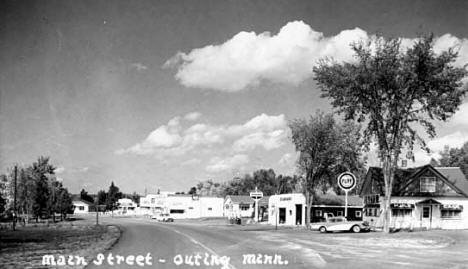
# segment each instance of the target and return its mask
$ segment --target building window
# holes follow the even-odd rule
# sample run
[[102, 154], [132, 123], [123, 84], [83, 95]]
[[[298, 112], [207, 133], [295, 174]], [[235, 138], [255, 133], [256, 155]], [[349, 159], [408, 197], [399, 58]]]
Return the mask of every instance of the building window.
[[411, 216], [412, 214], [412, 209], [393, 208], [392, 211], [392, 216], [396, 217], [400, 217]]
[[343, 211], [337, 211], [337, 216], [343, 216]]
[[315, 216], [320, 217], [322, 217], [322, 210], [315, 210]]
[[79, 211], [84, 211], [84, 206], [80, 206], [78, 207]]
[[210, 207], [209, 206], [208, 211], [212, 211], [212, 208]]
[[245, 211], [249, 210], [250, 206], [248, 205], [240, 205], [240, 210]]
[[365, 208], [364, 211], [365, 216], [370, 217], [378, 217], [379, 215], [379, 208]]
[[357, 218], [361, 218], [362, 216], [362, 212], [358, 210], [359, 211], [355, 211], [355, 217]]
[[436, 191], [436, 181], [434, 177], [422, 177], [420, 180], [420, 190], [421, 192], [425, 192], [432, 193]]
[[190, 210], [191, 210], [195, 209], [192, 207], [187, 208]]
[[170, 212], [170, 214], [183, 214], [184, 212], [184, 210], [182, 209], [171, 209]]
[[155, 202], [155, 198], [151, 198], [151, 203], [154, 204]]
[[461, 216], [461, 212], [460, 210], [446, 209], [442, 209], [441, 212], [441, 218], [460, 218]]

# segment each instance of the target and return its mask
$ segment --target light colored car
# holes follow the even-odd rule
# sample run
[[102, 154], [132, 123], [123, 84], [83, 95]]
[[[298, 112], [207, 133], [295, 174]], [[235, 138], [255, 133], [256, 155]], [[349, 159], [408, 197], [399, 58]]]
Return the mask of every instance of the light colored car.
[[357, 233], [364, 231], [369, 231], [370, 227], [367, 221], [349, 221], [344, 217], [332, 217], [327, 219], [323, 222], [311, 223], [311, 229], [320, 231], [322, 233], [337, 231], [351, 231]]
[[151, 218], [161, 222], [172, 222], [175, 220], [169, 215], [171, 214], [164, 213], [161, 213], [153, 215], [152, 216]]

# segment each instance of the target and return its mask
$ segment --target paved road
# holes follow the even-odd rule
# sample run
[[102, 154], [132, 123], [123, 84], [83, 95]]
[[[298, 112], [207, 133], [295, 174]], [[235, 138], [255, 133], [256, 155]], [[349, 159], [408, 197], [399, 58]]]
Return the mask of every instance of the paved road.
[[[133, 266], [129, 265], [123, 260], [119, 266], [116, 262], [116, 254], [125, 257], [129, 255], [141, 255], [146, 257], [150, 253], [152, 266], [141, 258], [140, 263], [150, 268], [221, 268], [225, 269], [258, 268], [261, 260], [261, 268], [310, 268], [311, 262], [304, 261], [297, 249], [278, 249], [278, 243], [257, 239], [257, 231], [245, 231], [237, 229], [229, 229], [229, 227], [204, 226], [200, 225], [173, 223], [159, 223], [153, 220], [123, 218], [114, 220], [123, 228], [123, 233], [118, 243], [107, 253], [99, 257], [103, 263], [99, 265], [91, 264], [86, 268], [120, 268], [139, 267], [135, 261]], [[244, 262], [244, 254], [255, 254], [255, 260], [247, 258]], [[114, 257], [111, 265], [107, 260], [110, 254]], [[320, 265], [320, 259], [311, 263]], [[199, 263], [194, 263], [196, 258]], [[99, 262], [98, 257], [94, 261]]]
[[[258, 268], [383, 268], [450, 268], [457, 269], [468, 268], [468, 231], [438, 231], [411, 233], [400, 233], [388, 236], [381, 233], [370, 233], [358, 234], [348, 233], [328, 234], [299, 230], [265, 230], [261, 227], [213, 225], [205, 225], [195, 222], [160, 223], [147, 219], [116, 218], [107, 220], [119, 224], [123, 230], [123, 235], [119, 241], [106, 255], [142, 255], [141, 260], [150, 252], [152, 265], [145, 268], [221, 268], [225, 269]], [[116, 265], [114, 260], [114, 266], [106, 262], [99, 266], [92, 265], [88, 268], [140, 268], [140, 266], [123, 263]], [[255, 254], [262, 261], [270, 264], [244, 264], [244, 254]], [[191, 266], [185, 263], [194, 262]], [[275, 254], [277, 259], [274, 265]]]

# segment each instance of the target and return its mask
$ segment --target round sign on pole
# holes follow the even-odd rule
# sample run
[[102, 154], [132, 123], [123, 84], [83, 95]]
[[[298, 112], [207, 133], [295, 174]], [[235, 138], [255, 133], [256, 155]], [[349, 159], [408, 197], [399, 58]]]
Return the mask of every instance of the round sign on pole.
[[355, 175], [350, 172], [344, 172], [338, 176], [338, 186], [346, 192], [352, 190], [356, 185], [357, 181]]

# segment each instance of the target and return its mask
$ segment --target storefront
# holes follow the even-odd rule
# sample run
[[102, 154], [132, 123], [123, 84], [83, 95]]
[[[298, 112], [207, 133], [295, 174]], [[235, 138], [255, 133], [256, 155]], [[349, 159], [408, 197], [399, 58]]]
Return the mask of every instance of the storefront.
[[[402, 187], [394, 186], [396, 190], [392, 196], [390, 205], [391, 209], [390, 227], [397, 229], [468, 229], [468, 195], [464, 192], [468, 191], [468, 181], [462, 173], [460, 169], [455, 167], [433, 167], [429, 165], [423, 167], [411, 170], [407, 178], [395, 178], [396, 181], [407, 182]], [[379, 180], [378, 174], [369, 170], [361, 192], [364, 199], [365, 206], [364, 211], [364, 219], [370, 222], [372, 226], [379, 227], [383, 227], [383, 217], [381, 213], [383, 205], [383, 193], [379, 192], [377, 185], [370, 186]], [[404, 171], [399, 173], [399, 175], [405, 175]]]
[[268, 207], [269, 211], [269, 218], [268, 223], [272, 225], [305, 225], [305, 213], [306, 203], [304, 195], [300, 193], [295, 193], [291, 194], [283, 194], [270, 196], [269, 201]]

